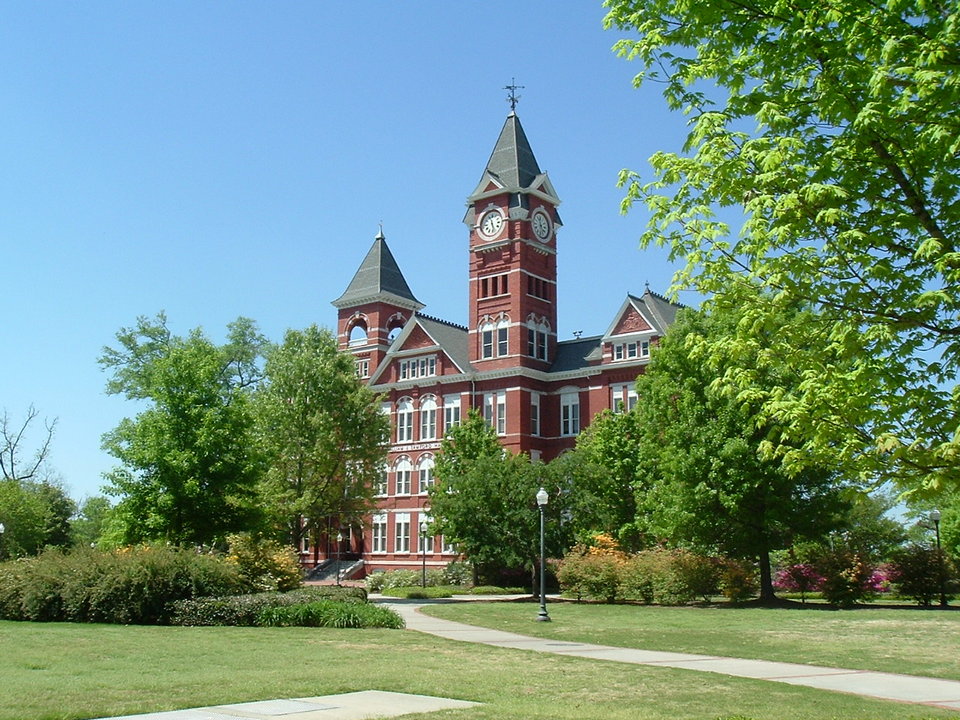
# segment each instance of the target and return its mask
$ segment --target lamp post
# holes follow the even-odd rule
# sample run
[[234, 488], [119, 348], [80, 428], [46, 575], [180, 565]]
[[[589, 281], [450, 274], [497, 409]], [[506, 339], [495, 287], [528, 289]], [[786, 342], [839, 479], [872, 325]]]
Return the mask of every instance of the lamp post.
[[2, 523], [0, 523], [0, 559], [4, 558], [3, 547], [3, 537], [5, 530], [5, 525]]
[[939, 526], [941, 518], [941, 512], [937, 509], [933, 509], [929, 514], [930, 519], [934, 525], [936, 542], [938, 565], [939, 604], [943, 608], [948, 607], [945, 590], [945, 577], [943, 557], [941, 547]]
[[340, 571], [341, 567], [340, 561], [341, 553], [341, 545], [343, 538], [342, 532], [338, 531], [336, 538], [337, 543], [336, 566], [336, 582], [337, 586], [341, 585]]
[[549, 498], [548, 494], [542, 486], [536, 494], [536, 500], [540, 514], [540, 608], [538, 614], [537, 620], [548, 622], [551, 620], [547, 612], [545, 594], [545, 509]]
[[428, 526], [425, 520], [422, 520], [419, 526], [420, 532], [420, 548], [422, 559], [421, 588], [426, 588], [426, 571], [425, 567], [426, 561], [426, 541]]

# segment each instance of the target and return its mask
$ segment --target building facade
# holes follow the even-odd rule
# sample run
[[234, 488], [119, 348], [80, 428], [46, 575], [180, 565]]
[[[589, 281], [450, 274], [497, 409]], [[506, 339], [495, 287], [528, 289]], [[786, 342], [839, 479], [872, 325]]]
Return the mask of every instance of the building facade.
[[575, 444], [577, 434], [603, 409], [625, 410], [636, 404], [634, 382], [649, 360], [650, 349], [671, 323], [679, 307], [647, 289], [642, 295], [628, 295], [601, 335], [560, 341], [557, 336], [557, 275], [559, 199], [547, 175], [541, 171], [515, 112], [509, 113], [479, 182], [467, 199], [469, 311], [466, 328], [422, 313], [425, 306], [414, 297], [381, 231], [343, 294], [332, 303], [338, 310], [337, 332], [340, 348], [354, 356], [357, 372], [383, 399], [383, 410], [391, 419], [391, 441], [387, 466], [376, 490], [379, 507], [363, 528], [347, 529], [338, 553], [363, 558], [365, 571], [444, 566], [458, 555], [443, 537], [426, 536], [419, 528], [431, 520], [427, 491], [434, 481], [434, 460], [444, 433], [473, 407], [480, 411], [508, 450], [548, 462]]

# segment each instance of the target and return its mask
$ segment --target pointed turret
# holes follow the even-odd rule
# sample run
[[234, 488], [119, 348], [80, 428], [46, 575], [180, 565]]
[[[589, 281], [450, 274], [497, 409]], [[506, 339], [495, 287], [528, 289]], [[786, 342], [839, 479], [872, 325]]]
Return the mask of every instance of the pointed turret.
[[413, 295], [396, 261], [387, 244], [381, 229], [375, 238], [373, 245], [364, 259], [345, 292], [331, 304], [338, 308], [350, 307], [371, 302], [388, 302], [417, 311], [424, 307]]

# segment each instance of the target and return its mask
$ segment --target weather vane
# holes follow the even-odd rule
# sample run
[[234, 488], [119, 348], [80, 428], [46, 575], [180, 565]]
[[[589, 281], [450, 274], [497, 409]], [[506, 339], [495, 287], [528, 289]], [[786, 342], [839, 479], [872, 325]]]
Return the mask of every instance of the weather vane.
[[525, 86], [517, 86], [515, 83], [515, 78], [511, 78], [511, 85], [505, 86], [502, 88], [510, 91], [506, 102], [509, 102], [511, 106], [511, 111], [515, 111], [516, 106], [521, 97], [522, 96], [516, 94], [517, 89], [525, 89]]

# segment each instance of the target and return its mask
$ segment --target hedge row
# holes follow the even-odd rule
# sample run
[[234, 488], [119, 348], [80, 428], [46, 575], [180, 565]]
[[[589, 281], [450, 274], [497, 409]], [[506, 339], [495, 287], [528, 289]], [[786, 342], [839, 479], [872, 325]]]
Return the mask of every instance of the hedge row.
[[169, 618], [169, 605], [172, 601], [208, 595], [227, 595], [244, 591], [244, 585], [236, 567], [211, 556], [169, 547], [137, 547], [108, 552], [86, 549], [65, 553], [59, 550], [50, 550], [31, 558], [23, 558], [0, 565], [0, 618], [12, 620], [88, 622], [127, 624], [164, 624]]
[[286, 607], [299, 606], [325, 601], [336, 602], [341, 605], [362, 604], [366, 603], [366, 592], [362, 588], [327, 586], [312, 586], [288, 592], [269, 592], [219, 597], [206, 597], [175, 601], [170, 606], [169, 623], [175, 625], [200, 626], [254, 626], [262, 624], [260, 618], [265, 611]]
[[321, 600], [316, 602], [267, 608], [261, 611], [257, 619], [257, 625], [266, 626], [298, 626], [344, 628], [377, 628], [400, 629], [405, 627], [404, 621], [395, 611], [383, 606], [358, 602], [343, 602], [331, 600]]

